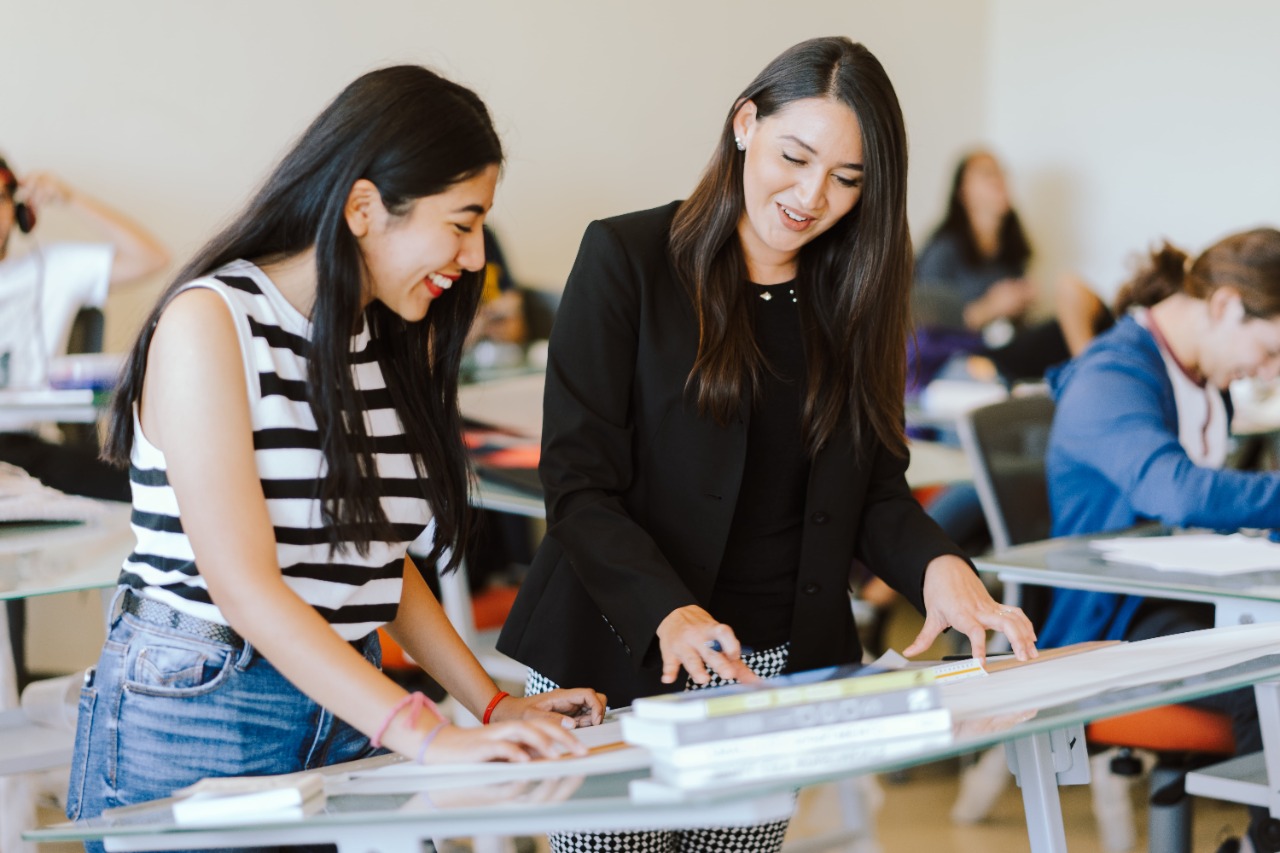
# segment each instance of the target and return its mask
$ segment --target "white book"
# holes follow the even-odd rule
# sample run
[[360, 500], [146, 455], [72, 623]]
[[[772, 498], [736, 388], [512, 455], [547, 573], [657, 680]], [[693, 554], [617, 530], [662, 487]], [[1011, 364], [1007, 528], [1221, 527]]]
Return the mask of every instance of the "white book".
[[324, 777], [320, 772], [307, 771], [283, 775], [210, 778], [178, 791], [172, 809], [175, 822], [179, 824], [238, 822], [245, 819], [264, 820], [288, 819], [312, 812], [324, 804]]
[[755, 683], [732, 683], [715, 687], [636, 698], [631, 707], [637, 717], [675, 721], [701, 720], [796, 705], [926, 686], [935, 681], [932, 670], [920, 669], [886, 671], [877, 667], [858, 664], [845, 664], [776, 676]]
[[951, 731], [951, 713], [943, 707], [930, 710], [866, 719], [848, 720], [834, 723], [685, 745], [672, 748], [650, 750], [656, 761], [671, 767], [686, 767], [733, 764], [801, 752], [837, 748], [879, 740], [900, 738]]

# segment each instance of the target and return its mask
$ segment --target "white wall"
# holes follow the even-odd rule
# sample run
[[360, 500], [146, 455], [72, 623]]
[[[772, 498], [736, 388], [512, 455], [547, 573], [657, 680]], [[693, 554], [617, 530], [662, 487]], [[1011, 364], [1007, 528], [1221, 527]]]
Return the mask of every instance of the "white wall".
[[[664, 203], [687, 193], [705, 162], [732, 99], [773, 55], [802, 38], [841, 32], [866, 43], [885, 63], [905, 107], [913, 148], [912, 210], [932, 222], [947, 168], [958, 146], [981, 137], [987, 0], [919, 0], [906, 7], [867, 0], [807, 0], [802, 9], [759, 0], [654, 0], [643, 4], [585, 0], [510, 2], [231, 0], [215, 4], [174, 3], [169, 0], [61, 0], [57, 3], [21, 3], [5, 12], [0, 78], [5, 81], [0, 146], [19, 170], [54, 168], [76, 186], [116, 204], [154, 228], [182, 260], [239, 206], [291, 140], [339, 89], [362, 71], [400, 60], [427, 64], [475, 88], [491, 107], [510, 156], [493, 217], [517, 277], [537, 286], [558, 288], [569, 269], [583, 228], [590, 219]], [[159, 283], [115, 298], [109, 307], [108, 347], [125, 348]], [[83, 232], [51, 211], [40, 230], [46, 238]]]
[[989, 138], [1009, 166], [1014, 193], [1039, 252], [1038, 267], [1046, 279], [1069, 267], [1081, 270], [1099, 289], [1110, 294], [1130, 271], [1134, 255], [1164, 237], [1196, 252], [1226, 233], [1280, 220], [1280, 54], [1280, 5], [1264, 0], [1224, 0], [1210, 4], [1188, 0], [1077, 0], [1069, 4], [992, 0], [987, 67]]

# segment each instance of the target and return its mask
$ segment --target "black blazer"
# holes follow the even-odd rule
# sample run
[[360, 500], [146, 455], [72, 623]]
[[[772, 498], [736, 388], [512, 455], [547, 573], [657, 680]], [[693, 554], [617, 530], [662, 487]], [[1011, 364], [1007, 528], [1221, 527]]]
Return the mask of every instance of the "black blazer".
[[[501, 635], [497, 648], [563, 686], [589, 686], [606, 693], [611, 707], [627, 706], [634, 697], [678, 689], [662, 684], [656, 627], [673, 609], [690, 604], [708, 605], [721, 563], [743, 473], [750, 404], [744, 400], [740, 418], [725, 428], [699, 415], [685, 385], [696, 354], [697, 330], [694, 308], [669, 260], [666, 242], [677, 203], [590, 224], [564, 292], [550, 343], [540, 472], [546, 493], [548, 530]], [[941, 554], [960, 554], [913, 499], [904, 477], [907, 461], [896, 457], [872, 437], [865, 465], [858, 465], [848, 432], [828, 443], [811, 464], [792, 626], [789, 668], [792, 672], [861, 658], [848, 593], [849, 574], [856, 556], [922, 610], [922, 576], [929, 561]]]

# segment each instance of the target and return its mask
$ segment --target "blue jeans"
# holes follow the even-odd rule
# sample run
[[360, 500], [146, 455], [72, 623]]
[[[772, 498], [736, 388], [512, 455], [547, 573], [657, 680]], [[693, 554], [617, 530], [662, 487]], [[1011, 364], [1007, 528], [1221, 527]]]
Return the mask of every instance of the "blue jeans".
[[[67, 817], [73, 820], [97, 816], [106, 809], [162, 798], [205, 777], [288, 773], [376, 755], [367, 737], [303, 694], [247, 643], [239, 648], [144, 622], [127, 613], [114, 617], [98, 664], [88, 673], [80, 697], [76, 741], [67, 800]], [[381, 651], [376, 631], [358, 643], [369, 662], [380, 667]], [[101, 843], [89, 843], [88, 851], [102, 850]]]

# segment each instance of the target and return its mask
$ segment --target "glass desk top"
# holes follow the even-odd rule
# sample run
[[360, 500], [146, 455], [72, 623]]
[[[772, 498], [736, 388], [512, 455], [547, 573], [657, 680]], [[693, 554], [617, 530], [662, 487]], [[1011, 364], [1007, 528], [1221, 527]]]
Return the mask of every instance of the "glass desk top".
[[[271, 842], [333, 839], [354, 827], [381, 833], [410, 832], [423, 835], [511, 834], [574, 829], [709, 825], [767, 819], [780, 808], [788, 813], [795, 788], [865, 773], [886, 771], [932, 761], [1122, 713], [1280, 679], [1280, 626], [1246, 626], [1245, 643], [1224, 667], [1201, 663], [1184, 674], [1170, 677], [1167, 669], [1119, 686], [1102, 684], [1077, 697], [1004, 713], [957, 711], [956, 706], [974, 707], [971, 698], [986, 687], [967, 688], [969, 700], [957, 701], [959, 693], [950, 686], [943, 688], [944, 702], [953, 709], [953, 739], [949, 744], [923, 744], [890, 759], [853, 760], [828, 772], [800, 774], [705, 792], [680, 794], [666, 803], [632, 799], [631, 782], [648, 777], [646, 769], [547, 779], [486, 779], [415, 776], [398, 792], [361, 793], [359, 784], [336, 784], [318, 812], [288, 823], [246, 822], [214, 827], [175, 826], [166, 800], [135, 807], [116, 815], [57, 825], [25, 833], [30, 841], [79, 840], [109, 837], [153, 847], [160, 842], [180, 846], [199, 832], [235, 833]], [[324, 771], [340, 780], [354, 765], [340, 765]]]
[[88, 523], [0, 524], [0, 600], [15, 599], [69, 591], [109, 587], [115, 585], [124, 559], [132, 550], [135, 540], [129, 524], [131, 508], [124, 504], [106, 504], [103, 515]]

